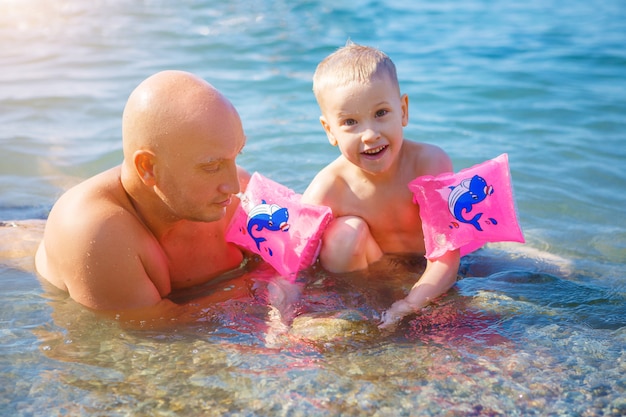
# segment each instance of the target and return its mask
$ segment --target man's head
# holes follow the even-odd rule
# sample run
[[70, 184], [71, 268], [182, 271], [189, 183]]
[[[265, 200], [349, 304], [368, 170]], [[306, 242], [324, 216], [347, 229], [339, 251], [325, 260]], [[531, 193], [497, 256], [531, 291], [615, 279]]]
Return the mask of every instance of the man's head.
[[123, 116], [123, 145], [125, 170], [134, 175], [164, 203], [171, 217], [196, 221], [215, 221], [223, 217], [231, 196], [240, 191], [235, 159], [245, 144], [246, 139], [239, 116], [231, 103], [216, 89], [205, 81], [190, 73], [179, 71], [163, 71], [146, 79], [130, 95]]

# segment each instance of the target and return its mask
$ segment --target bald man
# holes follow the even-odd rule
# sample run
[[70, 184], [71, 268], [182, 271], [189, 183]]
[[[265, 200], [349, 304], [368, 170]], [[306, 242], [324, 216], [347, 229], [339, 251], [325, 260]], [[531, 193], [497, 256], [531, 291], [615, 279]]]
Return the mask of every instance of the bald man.
[[232, 195], [244, 190], [250, 175], [236, 164], [236, 158], [244, 146], [246, 139], [239, 116], [232, 104], [210, 84], [189, 73], [178, 71], [163, 71], [144, 80], [130, 95], [123, 114], [123, 161], [121, 165], [99, 174], [79, 184], [62, 195], [51, 210], [35, 260], [38, 273], [53, 285], [68, 292], [74, 300], [92, 309], [113, 311], [147, 308], [159, 304], [171, 291], [207, 282], [224, 272], [239, 267], [244, 257], [238, 246], [225, 242], [225, 230], [239, 201]]

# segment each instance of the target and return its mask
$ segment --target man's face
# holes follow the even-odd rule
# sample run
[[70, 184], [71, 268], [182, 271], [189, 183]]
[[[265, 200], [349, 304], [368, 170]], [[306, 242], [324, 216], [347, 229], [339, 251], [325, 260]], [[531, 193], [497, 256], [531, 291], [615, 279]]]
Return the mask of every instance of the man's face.
[[241, 191], [237, 171], [236, 158], [244, 147], [246, 140], [239, 117], [233, 108], [218, 116], [221, 123], [212, 123], [208, 120], [200, 120], [180, 126], [177, 134], [177, 140], [172, 141], [168, 151], [158, 155], [158, 161], [156, 165], [157, 191], [163, 201], [169, 208], [174, 217], [187, 220], [208, 222], [220, 220], [224, 217], [227, 208], [231, 203], [231, 196]]

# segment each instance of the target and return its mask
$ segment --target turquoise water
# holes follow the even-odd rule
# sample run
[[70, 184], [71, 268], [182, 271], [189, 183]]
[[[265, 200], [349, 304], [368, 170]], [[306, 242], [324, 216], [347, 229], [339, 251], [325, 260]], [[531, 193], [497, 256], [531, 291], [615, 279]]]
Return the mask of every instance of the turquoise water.
[[[0, 323], [0, 414], [15, 416], [48, 415], [390, 415], [626, 415], [626, 223], [626, 145], [626, 7], [622, 1], [488, 1], [470, 0], [406, 3], [402, 1], [210, 1], [0, 0], [0, 221], [43, 219], [63, 189], [121, 161], [120, 118], [127, 95], [143, 78], [159, 70], [174, 68], [195, 72], [222, 90], [239, 110], [249, 140], [239, 163], [302, 192], [315, 173], [337, 154], [327, 143], [318, 121], [319, 112], [310, 89], [316, 63], [348, 39], [382, 48], [397, 64], [402, 90], [410, 96], [410, 120], [405, 137], [438, 144], [450, 154], [457, 170], [508, 152], [519, 216], [528, 243], [493, 245], [463, 260], [462, 278], [448, 295], [388, 336], [369, 331], [322, 343], [291, 342], [269, 343], [264, 281], [269, 272], [261, 267], [243, 275], [255, 302], [235, 297], [213, 306], [195, 306], [195, 323], [166, 328], [127, 329], [116, 321], [96, 317], [59, 294], [45, 291], [28, 267], [31, 258], [3, 249], [22, 246], [0, 227]], [[374, 322], [396, 293], [415, 279], [415, 273], [337, 277], [309, 270], [299, 311], [357, 309]], [[229, 291], [227, 284], [201, 291]], [[191, 295], [180, 295], [180, 301], [193, 304]]]

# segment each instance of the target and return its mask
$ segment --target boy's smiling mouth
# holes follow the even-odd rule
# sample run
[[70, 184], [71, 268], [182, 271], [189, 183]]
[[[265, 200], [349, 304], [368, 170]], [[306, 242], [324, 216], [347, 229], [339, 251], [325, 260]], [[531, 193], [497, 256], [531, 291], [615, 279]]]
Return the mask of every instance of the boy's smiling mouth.
[[366, 150], [362, 152], [362, 155], [370, 157], [374, 157], [381, 154], [382, 153], [387, 149], [389, 145], [383, 145], [378, 147]]

